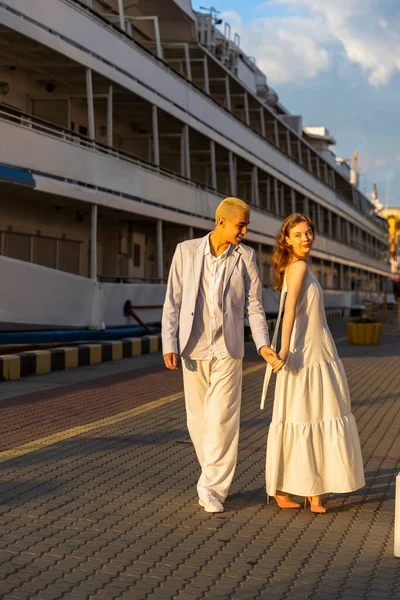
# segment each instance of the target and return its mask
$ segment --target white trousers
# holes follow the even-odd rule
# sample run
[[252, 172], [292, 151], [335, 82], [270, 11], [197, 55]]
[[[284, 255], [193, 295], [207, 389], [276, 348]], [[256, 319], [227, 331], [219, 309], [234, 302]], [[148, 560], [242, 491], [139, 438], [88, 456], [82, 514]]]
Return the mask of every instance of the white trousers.
[[236, 466], [239, 436], [242, 381], [242, 359], [235, 359], [228, 357], [223, 359], [201, 360], [182, 359], [185, 399], [188, 429], [202, 470], [197, 489], [200, 499], [207, 490], [223, 502], [227, 496], [232, 481]]

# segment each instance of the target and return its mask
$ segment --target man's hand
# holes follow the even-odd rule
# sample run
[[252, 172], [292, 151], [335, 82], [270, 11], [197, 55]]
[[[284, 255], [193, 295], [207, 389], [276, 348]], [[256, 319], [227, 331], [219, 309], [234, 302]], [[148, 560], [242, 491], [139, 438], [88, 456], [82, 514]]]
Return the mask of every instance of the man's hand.
[[168, 353], [164, 355], [164, 359], [165, 365], [169, 370], [178, 370], [178, 354], [174, 353]]
[[270, 364], [274, 373], [277, 374], [281, 369], [284, 365], [284, 363], [277, 354], [274, 350], [267, 346], [263, 346], [259, 352], [266, 362]]

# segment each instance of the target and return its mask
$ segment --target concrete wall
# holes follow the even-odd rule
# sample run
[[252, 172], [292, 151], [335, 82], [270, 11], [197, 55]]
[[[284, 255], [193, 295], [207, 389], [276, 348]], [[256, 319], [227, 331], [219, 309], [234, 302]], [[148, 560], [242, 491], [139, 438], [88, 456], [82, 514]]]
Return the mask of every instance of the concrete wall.
[[28, 326], [34, 324], [46, 327], [54, 326], [61, 327], [89, 327], [92, 317], [93, 293], [94, 283], [89, 279], [46, 268], [28, 263], [0, 256], [0, 280], [8, 284], [2, 295], [0, 306], [0, 323], [18, 324]]
[[[138, 316], [145, 322], [158, 322], [161, 318], [161, 307], [164, 301], [166, 285], [161, 284], [103, 284], [103, 319], [107, 327], [131, 325], [137, 322], [131, 317], [123, 317], [123, 307], [126, 300], [130, 300]], [[135, 308], [141, 306], [155, 306], [154, 310], [150, 308], [146, 309]]]

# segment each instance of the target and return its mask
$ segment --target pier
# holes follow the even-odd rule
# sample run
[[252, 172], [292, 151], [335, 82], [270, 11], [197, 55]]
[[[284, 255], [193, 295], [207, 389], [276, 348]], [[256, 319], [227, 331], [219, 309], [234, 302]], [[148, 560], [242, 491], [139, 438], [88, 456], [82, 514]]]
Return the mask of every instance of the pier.
[[385, 324], [381, 343], [376, 346], [348, 346], [343, 318], [330, 323], [348, 377], [353, 409], [360, 433], [367, 485], [356, 493], [326, 496], [327, 514], [318, 516], [305, 509], [283, 512], [274, 503], [266, 505], [264, 477], [266, 439], [271, 415], [274, 385], [269, 390], [265, 412], [258, 410], [264, 367], [251, 342], [246, 343], [240, 448], [236, 476], [223, 514], [209, 515], [198, 506], [195, 487], [199, 467], [186, 430], [181, 373], [166, 372], [160, 353], [0, 383], [1, 473], [0, 561], [1, 597], [5, 600], [52, 599], [141, 600], [240, 600], [268, 598], [298, 600], [390, 600], [400, 597], [400, 568], [393, 554], [396, 476], [400, 470], [400, 339], [393, 324]]

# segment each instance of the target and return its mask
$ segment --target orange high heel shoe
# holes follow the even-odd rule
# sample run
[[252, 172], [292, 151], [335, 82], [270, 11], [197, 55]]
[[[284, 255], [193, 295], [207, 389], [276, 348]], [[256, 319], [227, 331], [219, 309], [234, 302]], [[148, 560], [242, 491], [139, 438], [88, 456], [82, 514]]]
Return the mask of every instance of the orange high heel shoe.
[[[280, 496], [275, 495], [274, 498], [279, 508], [284, 509], [293, 509], [300, 508], [300, 504], [297, 503], [290, 500], [286, 500], [284, 499]], [[270, 504], [270, 497], [267, 493], [267, 504]], [[289, 499], [289, 495], [285, 495], [288, 497]]]
[[312, 497], [305, 496], [304, 508], [306, 508], [307, 504], [307, 500], [310, 504], [310, 508], [311, 512], [322, 514], [326, 513], [326, 509], [323, 505], [319, 505], [312, 503]]

